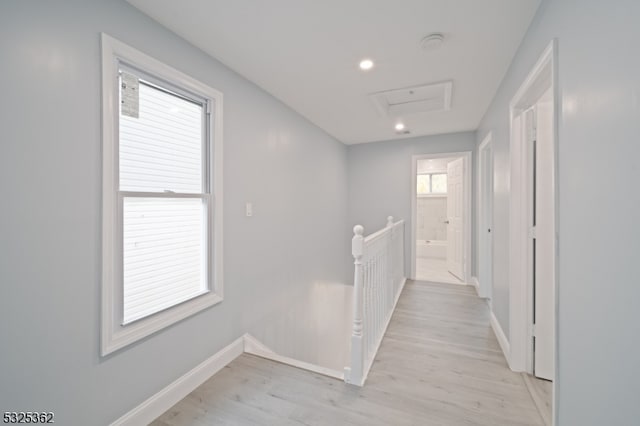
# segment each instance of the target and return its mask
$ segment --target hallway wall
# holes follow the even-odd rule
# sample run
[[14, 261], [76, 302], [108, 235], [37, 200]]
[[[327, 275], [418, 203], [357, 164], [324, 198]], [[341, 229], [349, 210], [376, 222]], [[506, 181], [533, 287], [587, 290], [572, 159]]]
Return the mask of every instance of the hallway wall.
[[[453, 152], [473, 151], [475, 157], [475, 141], [476, 137], [474, 132], [459, 133], [394, 140], [348, 146], [348, 164], [349, 188], [348, 217], [350, 227], [360, 224], [364, 226], [365, 234], [369, 234], [385, 226], [387, 216], [405, 220], [405, 270], [408, 275], [410, 270], [411, 220], [411, 182], [416, 176], [412, 176], [411, 161], [413, 155]], [[474, 223], [475, 211], [475, 176], [472, 181], [472, 223]], [[472, 253], [475, 253], [475, 232], [472, 228]], [[474, 264], [471, 271], [475, 270]]]
[[477, 133], [478, 144], [492, 130], [495, 156], [494, 239], [495, 243], [493, 305], [496, 315], [504, 330], [508, 333], [509, 309], [508, 257], [509, 243], [508, 223], [509, 203], [509, 102], [544, 49], [556, 37], [559, 45], [560, 125], [558, 154], [559, 218], [559, 281], [558, 285], [559, 335], [559, 361], [557, 368], [558, 425], [634, 424], [640, 416], [637, 396], [640, 392], [640, 341], [637, 330], [637, 308], [640, 297], [635, 259], [640, 251], [640, 226], [637, 219], [640, 208], [640, 193], [635, 186], [640, 179], [638, 135], [640, 131], [640, 57], [637, 50], [640, 39], [640, 3], [633, 0], [544, 0]]
[[[67, 425], [106, 425], [148, 398], [247, 331], [266, 324], [292, 294], [310, 293], [318, 283], [344, 283], [350, 275], [349, 260], [350, 231], [347, 225], [347, 151], [345, 146], [254, 85], [148, 18], [122, 0], [0, 1], [0, 51], [2, 66], [0, 117], [0, 191], [4, 196], [0, 214], [0, 411], [54, 411], [56, 423]], [[101, 178], [102, 174], [100, 34], [101, 30], [224, 92], [224, 302], [104, 358], [99, 356], [101, 251]], [[254, 215], [247, 219], [244, 210], [246, 201], [253, 201]]]

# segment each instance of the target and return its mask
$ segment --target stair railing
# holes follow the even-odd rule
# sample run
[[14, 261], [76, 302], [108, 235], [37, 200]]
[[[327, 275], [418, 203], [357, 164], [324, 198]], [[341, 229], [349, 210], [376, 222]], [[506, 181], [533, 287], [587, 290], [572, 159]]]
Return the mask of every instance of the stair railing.
[[364, 238], [364, 228], [360, 225], [355, 226], [352, 241], [352, 254], [354, 258], [354, 274], [353, 321], [351, 341], [351, 353], [350, 366], [345, 368], [345, 381], [360, 386], [364, 384], [390, 320], [405, 282], [404, 265], [404, 220], [394, 222], [393, 217], [389, 215], [386, 227]]

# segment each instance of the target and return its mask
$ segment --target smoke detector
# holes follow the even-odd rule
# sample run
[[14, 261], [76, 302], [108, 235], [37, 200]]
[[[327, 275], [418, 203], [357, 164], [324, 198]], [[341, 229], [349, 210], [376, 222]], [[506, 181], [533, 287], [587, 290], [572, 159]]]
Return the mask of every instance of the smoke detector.
[[441, 33], [432, 33], [423, 38], [420, 43], [421, 48], [426, 51], [432, 51], [440, 48], [444, 41], [444, 35]]

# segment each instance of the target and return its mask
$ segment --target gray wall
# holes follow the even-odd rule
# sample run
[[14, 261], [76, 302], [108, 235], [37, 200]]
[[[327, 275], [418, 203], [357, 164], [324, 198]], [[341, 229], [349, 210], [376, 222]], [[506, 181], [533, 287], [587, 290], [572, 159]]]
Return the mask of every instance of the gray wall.
[[559, 425], [636, 425], [640, 416], [640, 386], [638, 309], [640, 296], [637, 274], [637, 256], [640, 251], [640, 194], [636, 184], [640, 179], [638, 135], [640, 131], [640, 57], [637, 52], [640, 41], [640, 2], [633, 0], [551, 0], [543, 2], [500, 88], [477, 133], [477, 142], [481, 141], [488, 131], [493, 131], [495, 159], [495, 280], [493, 304], [498, 318], [504, 329], [508, 324], [508, 211], [509, 193], [508, 104], [540, 54], [554, 37], [559, 42], [559, 80], [561, 99], [558, 167], [559, 171], [559, 362], [557, 369]]
[[[3, 196], [0, 215], [0, 411], [52, 410], [56, 412], [56, 423], [67, 425], [102, 425], [111, 422], [240, 336], [242, 332], [276, 309], [290, 290], [318, 282], [345, 282], [348, 276], [349, 234], [346, 217], [346, 147], [261, 90], [121, 1], [72, 1], [4, 1], [0, 3], [1, 104], [0, 191]], [[101, 249], [101, 80], [99, 37], [101, 30], [224, 92], [225, 222], [225, 301], [104, 359], [99, 356]], [[244, 218], [244, 202], [254, 202], [254, 218]]]
[[[348, 224], [352, 227], [357, 224], [364, 225], [366, 235], [376, 231], [385, 225], [387, 216], [392, 215], [395, 219], [405, 219], [405, 271], [409, 274], [410, 268], [411, 200], [412, 196], [411, 192], [412, 172], [411, 159], [413, 155], [469, 151], [475, 151], [475, 132], [460, 133], [421, 137], [348, 146], [349, 201]], [[475, 253], [475, 231], [472, 229], [472, 253]], [[472, 202], [472, 219], [474, 218], [475, 203], [473, 195]], [[472, 194], [475, 194], [475, 184], [473, 188]]]

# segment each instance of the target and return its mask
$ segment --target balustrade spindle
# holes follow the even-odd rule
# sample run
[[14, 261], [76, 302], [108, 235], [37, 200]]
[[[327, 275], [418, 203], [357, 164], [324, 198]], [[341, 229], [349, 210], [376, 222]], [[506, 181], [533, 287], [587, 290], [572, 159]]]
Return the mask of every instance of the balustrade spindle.
[[404, 241], [404, 221], [394, 222], [393, 217], [389, 215], [385, 228], [364, 238], [364, 228], [360, 225], [355, 225], [352, 241], [352, 254], [354, 258], [354, 279], [353, 316], [350, 365], [345, 368], [345, 380], [350, 383], [362, 386], [375, 357], [403, 285]]

